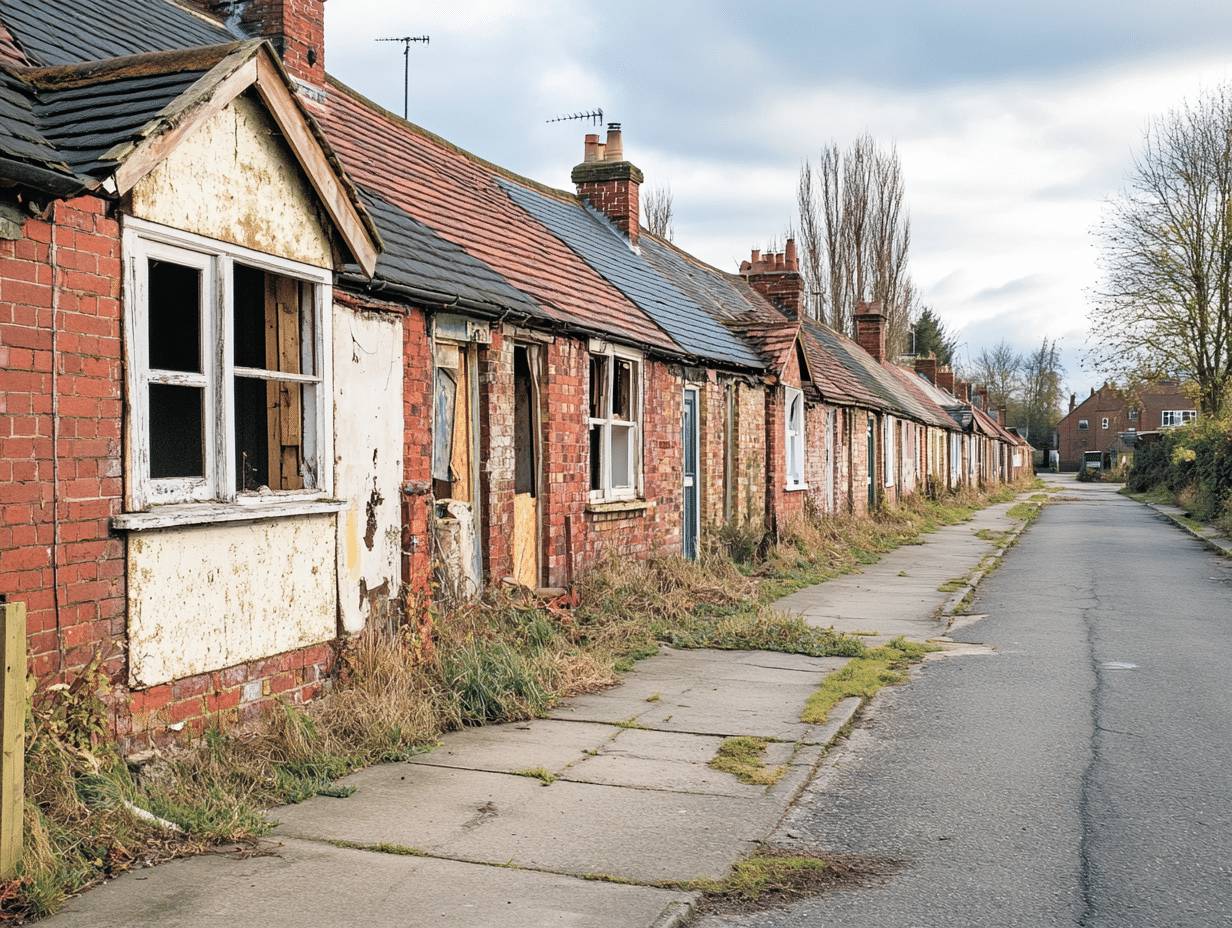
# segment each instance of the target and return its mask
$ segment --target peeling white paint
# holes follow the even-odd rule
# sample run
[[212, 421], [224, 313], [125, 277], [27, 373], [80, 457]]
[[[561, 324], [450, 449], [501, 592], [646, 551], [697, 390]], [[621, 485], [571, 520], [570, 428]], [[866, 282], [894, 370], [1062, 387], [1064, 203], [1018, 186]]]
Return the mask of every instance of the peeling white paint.
[[338, 561], [340, 618], [345, 632], [359, 632], [387, 600], [396, 598], [400, 584], [401, 504], [403, 425], [402, 321], [400, 317], [358, 312], [336, 306], [334, 318], [335, 450], [335, 494], [348, 504], [343, 518], [339, 518]]
[[247, 97], [239, 97], [197, 130], [136, 185], [132, 193], [132, 213], [138, 217], [219, 240], [327, 268], [333, 268], [333, 256], [329, 236], [330, 222], [307, 178], [265, 108]]
[[332, 639], [336, 633], [336, 518], [332, 514], [244, 523], [131, 533], [128, 541], [129, 643], [130, 686], [141, 688], [262, 658]]

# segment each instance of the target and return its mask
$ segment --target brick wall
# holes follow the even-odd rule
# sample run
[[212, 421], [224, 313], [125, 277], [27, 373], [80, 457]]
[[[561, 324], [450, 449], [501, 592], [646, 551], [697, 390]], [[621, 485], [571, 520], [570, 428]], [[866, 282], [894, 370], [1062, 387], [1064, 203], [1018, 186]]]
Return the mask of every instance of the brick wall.
[[546, 348], [546, 387], [543, 401], [545, 408], [543, 457], [546, 485], [541, 502], [546, 538], [547, 581], [550, 586], [565, 586], [572, 582], [581, 563], [580, 558], [585, 549], [586, 523], [584, 511], [588, 500], [589, 476], [589, 445], [586, 402], [589, 356], [584, 343], [572, 339], [558, 338]]
[[432, 545], [429, 536], [429, 508], [432, 504], [431, 485], [431, 429], [433, 377], [434, 369], [428, 333], [428, 319], [421, 310], [409, 308], [403, 324], [403, 397], [404, 419], [403, 453], [404, 485], [402, 496], [403, 513], [402, 580], [415, 592], [422, 593], [430, 590]]
[[[786, 440], [786, 399], [785, 386], [801, 389], [801, 376], [797, 352], [793, 352], [781, 375], [781, 383], [767, 389], [764, 420], [765, 446], [765, 457], [767, 470], [766, 515], [767, 526], [776, 533], [804, 511], [806, 490], [785, 490], [787, 479]], [[812, 447], [806, 447], [805, 453], [806, 469], [812, 453]], [[808, 440], [806, 408], [806, 440]]]
[[516, 490], [515, 477], [515, 452], [514, 343], [501, 330], [493, 330], [491, 344], [480, 351], [478, 360], [480, 404], [480, 459], [481, 509], [476, 512], [481, 521], [477, 527], [483, 535], [484, 562], [488, 584], [497, 584], [513, 574], [514, 500]]
[[324, 0], [195, 0], [203, 8], [221, 17], [237, 14], [240, 25], [247, 34], [269, 39], [278, 51], [288, 71], [294, 76], [318, 87], [325, 86], [324, 56]]
[[[124, 541], [111, 535], [108, 519], [121, 508], [121, 364], [119, 228], [99, 200], [83, 198], [55, 204], [48, 220], [28, 219], [21, 240], [0, 242], [0, 506], [0, 591], [26, 603], [32, 672], [44, 680], [84, 666], [105, 643], [122, 641], [125, 631]], [[108, 647], [109, 672], [124, 673], [121, 649]]]

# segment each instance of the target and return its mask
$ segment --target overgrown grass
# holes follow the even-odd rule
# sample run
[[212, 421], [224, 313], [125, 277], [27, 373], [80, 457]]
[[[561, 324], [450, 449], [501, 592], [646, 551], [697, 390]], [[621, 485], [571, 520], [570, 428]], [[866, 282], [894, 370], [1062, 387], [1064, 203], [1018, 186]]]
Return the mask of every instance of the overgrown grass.
[[859, 697], [867, 702], [883, 686], [899, 683], [906, 679], [905, 669], [909, 663], [920, 661], [925, 653], [940, 649], [935, 646], [912, 642], [899, 637], [884, 646], [869, 650], [863, 655], [853, 659], [840, 671], [827, 677], [817, 691], [809, 697], [801, 717], [802, 722], [817, 724], [828, 721], [829, 712], [841, 701], [850, 697]]
[[745, 736], [725, 739], [708, 765], [714, 769], [734, 775], [741, 784], [768, 786], [777, 782], [788, 769], [788, 765], [782, 765], [774, 769], [767, 768], [763, 761], [768, 739]]
[[768, 605], [784, 594], [860, 568], [898, 545], [918, 542], [920, 534], [968, 519], [978, 507], [1012, 498], [1017, 489], [1004, 487], [990, 497], [967, 493], [931, 501], [919, 499], [867, 518], [808, 515], [780, 528], [776, 537], [754, 522], [711, 535], [706, 554], [696, 563], [665, 555], [638, 562], [607, 561], [581, 579], [568, 595], [550, 604], [498, 590], [445, 616], [411, 603], [400, 633], [359, 635], [342, 646], [330, 692], [308, 706], [283, 705], [255, 725], [210, 728], [194, 745], [166, 750], [152, 763], [130, 768], [109, 733], [109, 712], [99, 696], [112, 690], [97, 662], [71, 685], [35, 693], [27, 718], [26, 856], [15, 878], [0, 885], [0, 916], [38, 917], [55, 911], [70, 893], [132, 866], [200, 852], [211, 843], [251, 840], [268, 832], [267, 809], [318, 795], [346, 796], [336, 778], [373, 763], [405, 758], [430, 747], [441, 734], [462, 726], [539, 717], [559, 698], [602, 689], [662, 643], [687, 648], [763, 649], [820, 656], [848, 656], [891, 673], [910, 654], [898, 647], [872, 651], [859, 639], [772, 612]]

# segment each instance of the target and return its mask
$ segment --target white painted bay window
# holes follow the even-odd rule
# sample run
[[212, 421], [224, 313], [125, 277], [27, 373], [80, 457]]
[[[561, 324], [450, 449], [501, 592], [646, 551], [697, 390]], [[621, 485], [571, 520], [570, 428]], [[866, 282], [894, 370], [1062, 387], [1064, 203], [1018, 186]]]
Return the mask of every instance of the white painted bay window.
[[596, 502], [637, 498], [641, 486], [641, 356], [637, 353], [592, 339], [590, 347], [589, 388], [590, 500]]
[[1186, 424], [1195, 420], [1197, 413], [1193, 410], [1163, 410], [1161, 417], [1161, 427], [1174, 427]]
[[269, 502], [269, 498], [320, 498], [329, 494], [330, 408], [328, 330], [331, 275], [325, 270], [140, 221], [127, 220], [124, 235], [126, 263], [130, 508], [141, 511], [153, 504]]

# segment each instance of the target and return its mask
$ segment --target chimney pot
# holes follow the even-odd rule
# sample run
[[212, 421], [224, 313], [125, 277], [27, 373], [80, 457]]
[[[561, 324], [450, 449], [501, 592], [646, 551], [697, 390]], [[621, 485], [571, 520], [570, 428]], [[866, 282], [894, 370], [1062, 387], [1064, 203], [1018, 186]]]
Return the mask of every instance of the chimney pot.
[[599, 160], [599, 146], [597, 134], [587, 134], [585, 138], [584, 159], [584, 163], [590, 163]]
[[796, 246], [794, 239], [790, 238], [786, 240], [785, 253], [786, 269], [792, 271], [797, 271], [798, 269]]
[[604, 156], [603, 160], [614, 162], [624, 161], [622, 135], [620, 128], [613, 128], [609, 127], [607, 135], [606, 143], [604, 147]]
[[751, 254], [751, 264], [755, 267], [758, 265], [761, 259], [761, 254], [760, 249], [752, 249]]

